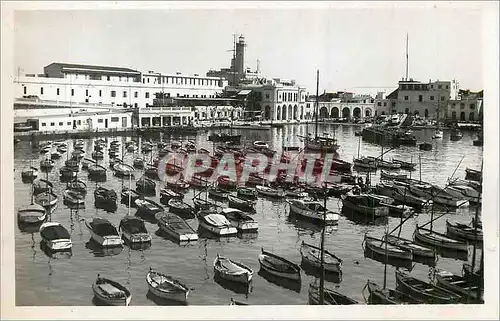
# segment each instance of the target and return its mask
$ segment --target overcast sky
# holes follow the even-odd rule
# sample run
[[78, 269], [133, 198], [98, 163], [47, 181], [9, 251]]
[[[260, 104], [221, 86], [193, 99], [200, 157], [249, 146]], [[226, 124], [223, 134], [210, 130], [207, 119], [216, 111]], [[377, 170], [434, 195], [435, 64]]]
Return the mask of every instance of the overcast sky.
[[454, 8], [406, 9], [396, 8], [394, 3], [391, 8], [371, 9], [230, 9], [119, 10], [16, 11], [14, 37], [15, 68], [20, 67], [26, 73], [43, 73], [43, 66], [56, 62], [123, 66], [145, 71], [177, 72], [205, 74], [209, 69], [229, 68], [233, 33], [244, 34], [247, 43], [245, 64], [254, 70], [258, 58], [264, 77], [294, 79], [311, 93], [316, 91], [316, 68], [320, 69], [320, 91], [350, 90], [359, 93], [373, 93], [379, 88], [391, 92], [405, 73], [405, 51], [406, 33], [409, 33], [409, 76], [419, 81], [458, 79], [461, 88], [482, 89], [482, 15], [479, 9]]

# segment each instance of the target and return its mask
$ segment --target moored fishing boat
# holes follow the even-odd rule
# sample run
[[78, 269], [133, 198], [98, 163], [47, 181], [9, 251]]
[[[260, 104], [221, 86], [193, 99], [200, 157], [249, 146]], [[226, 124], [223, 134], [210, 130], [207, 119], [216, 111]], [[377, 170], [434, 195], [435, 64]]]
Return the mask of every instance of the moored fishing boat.
[[248, 284], [251, 282], [253, 274], [253, 270], [245, 265], [241, 263], [237, 262], [225, 257], [221, 257], [218, 253], [213, 263], [215, 275], [227, 281]]
[[254, 199], [257, 197], [257, 193], [254, 189], [246, 187], [238, 187], [236, 191], [238, 197], [249, 199]]
[[368, 217], [373, 218], [384, 217], [388, 216], [390, 208], [378, 205], [378, 201], [371, 197], [367, 194], [357, 195], [347, 194], [342, 196], [342, 203], [343, 205], [342, 210], [344, 210], [344, 207], [358, 213], [363, 214]]
[[33, 193], [36, 195], [41, 193], [46, 192], [52, 191], [53, 187], [53, 183], [45, 179], [39, 179], [33, 183]]
[[224, 208], [221, 212], [231, 224], [234, 227], [241, 233], [250, 232], [256, 232], [258, 229], [258, 223], [250, 216], [246, 214], [240, 210], [232, 208]]
[[407, 275], [400, 271], [396, 269], [396, 280], [397, 288], [415, 298], [431, 304], [448, 304], [459, 303], [460, 297], [452, 292], [445, 289]]
[[147, 274], [146, 279], [148, 286], [149, 291], [156, 296], [160, 298], [166, 299], [183, 303], [187, 303], [187, 298], [190, 291], [188, 287], [179, 281], [163, 273], [157, 272], [150, 268], [150, 270]]
[[143, 176], [136, 182], [136, 189], [138, 192], [156, 194], [156, 182], [153, 180], [147, 177]]
[[474, 181], [481, 182], [482, 178], [482, 174], [481, 171], [469, 168], [466, 168], [466, 175], [465, 179]]
[[191, 187], [199, 188], [208, 186], [210, 183], [208, 179], [200, 175], [198, 175], [194, 174], [189, 182]]
[[148, 232], [144, 223], [144, 221], [136, 217], [127, 216], [121, 220], [118, 229], [122, 232], [122, 236], [128, 244], [145, 243], [151, 242], [152, 240], [151, 236]]
[[106, 177], [106, 168], [102, 166], [97, 164], [93, 164], [88, 167], [88, 177], [94, 179], [105, 179]]
[[269, 148], [269, 144], [263, 141], [256, 141], [253, 143], [253, 147], [259, 150], [262, 149], [267, 149]]
[[[303, 263], [309, 264], [311, 266], [315, 268], [321, 268], [321, 248], [306, 243], [302, 240], [300, 251]], [[336, 273], [342, 273], [342, 260], [332, 253], [327, 250], [324, 250], [324, 268], [325, 272]]]
[[83, 195], [86, 195], [87, 193], [87, 187], [86, 183], [78, 179], [77, 179], [73, 181], [72, 181], [67, 184], [67, 189], [75, 191]]
[[72, 243], [69, 232], [59, 223], [55, 222], [46, 222], [40, 226], [40, 235], [43, 241], [48, 248], [52, 251], [59, 251], [70, 250], [72, 247]]
[[106, 219], [96, 217], [90, 222], [85, 221], [86, 226], [87, 226], [91, 233], [91, 238], [96, 242], [103, 247], [111, 247], [122, 246], [123, 242], [116, 228]]
[[398, 246], [393, 245], [387, 242], [383, 238], [379, 239], [365, 235], [363, 243], [365, 250], [368, 249], [374, 253], [390, 258], [405, 260], [413, 260], [413, 255], [411, 250], [404, 249]]
[[130, 201], [130, 206], [133, 207], [135, 207], [135, 201], [141, 197], [142, 197], [142, 195], [136, 191], [125, 187], [122, 189], [121, 196], [121, 203], [125, 204], [128, 206]]
[[229, 194], [230, 193], [226, 190], [221, 188], [214, 187], [212, 187], [208, 189], [208, 193], [209, 197], [217, 199], [225, 200], [228, 198]]
[[401, 169], [410, 170], [415, 170], [415, 168], [417, 164], [415, 163], [405, 161], [397, 159], [392, 159], [393, 164], [394, 163], [397, 163], [401, 165]]
[[260, 264], [260, 268], [272, 275], [283, 278], [295, 281], [300, 281], [301, 277], [300, 273], [301, 269], [298, 265], [290, 261], [275, 254], [265, 251], [262, 247], [261, 252], [258, 258]]
[[122, 163], [115, 163], [113, 166], [113, 170], [115, 171], [115, 175], [121, 177], [126, 177], [133, 176], [133, 173], [134, 169], [132, 166]]
[[463, 242], [449, 237], [445, 235], [431, 230], [426, 228], [419, 227], [417, 223], [413, 236], [414, 240], [415, 240], [424, 244], [441, 248], [459, 251], [468, 251], [468, 243]]
[[217, 186], [228, 190], [233, 189], [237, 187], [237, 182], [236, 180], [231, 178], [228, 176], [219, 176], [217, 179]]
[[57, 152], [52, 152], [50, 155], [50, 157], [52, 160], [56, 160], [61, 158], [62, 156], [60, 152], [56, 151]]
[[285, 191], [281, 189], [277, 189], [265, 186], [261, 186], [259, 185], [255, 187], [255, 188], [258, 193], [265, 196], [276, 198], [283, 198], [285, 195]]
[[171, 199], [181, 199], [181, 201], [184, 197], [184, 194], [182, 194], [165, 187], [160, 192], [160, 202], [164, 204], [168, 204], [168, 201]]
[[[351, 305], [358, 304], [357, 301], [345, 295], [333, 290], [328, 288], [324, 288], [324, 305]], [[308, 294], [309, 305], [320, 305], [320, 286], [316, 283], [311, 283], [309, 287]]]
[[66, 204], [75, 205], [84, 205], [85, 201], [85, 195], [75, 190], [67, 189], [63, 192], [63, 199]]
[[117, 196], [115, 191], [112, 189], [110, 189], [102, 187], [99, 187], [94, 190], [94, 193], [95, 203], [100, 204], [112, 205], [116, 206], [116, 200]]
[[92, 287], [95, 297], [100, 301], [108, 305], [115, 306], [129, 306], [132, 296], [130, 292], [127, 288], [115, 281], [106, 278], [102, 278], [98, 273], [96, 281], [93, 283]]
[[70, 180], [75, 179], [77, 176], [77, 172], [74, 168], [66, 167], [68, 166], [64, 166], [59, 169], [61, 179]]
[[144, 168], [144, 163], [145, 163], [143, 159], [139, 157], [138, 157], [133, 160], [133, 166], [137, 168]]
[[394, 245], [406, 250], [411, 251], [414, 257], [417, 256], [436, 259], [436, 252], [434, 249], [422, 246], [414, 243], [413, 241], [399, 237], [394, 235], [389, 234], [384, 236], [384, 240], [386, 240], [388, 244]]
[[45, 170], [47, 171], [52, 169], [56, 163], [51, 159], [48, 158], [41, 161], [40, 162], [40, 169]]
[[202, 211], [198, 213], [199, 226], [213, 233], [218, 236], [228, 236], [237, 234], [237, 230], [228, 220], [223, 214], [221, 214], [209, 211]]
[[243, 199], [232, 195], [228, 195], [228, 203], [229, 207], [235, 208], [244, 211], [251, 212], [255, 211], [255, 201], [253, 200]]
[[437, 271], [435, 275], [436, 283], [439, 286], [443, 288], [451, 291], [461, 296], [463, 301], [470, 303], [478, 303], [482, 301], [482, 291], [478, 291], [480, 286], [475, 282], [469, 278], [462, 276], [456, 275], [450, 272], [446, 271]]
[[377, 163], [374, 158], [368, 157], [360, 157], [362, 158], [357, 158], [353, 159], [353, 163], [354, 167], [361, 168], [361, 169], [376, 170], [377, 168]]
[[208, 210], [213, 210], [219, 207], [216, 203], [210, 202], [212, 201], [202, 199], [198, 197], [193, 199], [193, 203], [194, 205], [195, 211]]
[[190, 218], [194, 217], [194, 215], [195, 209], [190, 205], [177, 198], [173, 198], [168, 201], [169, 211], [170, 209], [170, 211], [179, 215], [184, 218]]
[[167, 180], [166, 185], [168, 187], [176, 191], [182, 192], [188, 190], [190, 186], [190, 184], [182, 179], [179, 179], [175, 181], [175, 182]]
[[82, 169], [88, 169], [88, 167], [92, 164], [96, 164], [95, 160], [86, 158], [83, 158], [81, 162], [82, 164]]
[[407, 178], [407, 174], [393, 173], [383, 170], [381, 170], [380, 177], [383, 179], [391, 180], [398, 179], [405, 179]]
[[291, 212], [304, 218], [310, 219], [314, 221], [318, 221], [322, 223], [331, 224], [337, 224], [339, 219], [339, 214], [335, 213], [324, 208], [322, 204], [317, 201], [295, 200], [289, 200], [290, 212]]
[[432, 150], [432, 144], [427, 142], [424, 142], [419, 144], [419, 149], [421, 150], [428, 151]]
[[58, 196], [54, 193], [51, 191], [47, 191], [49, 192], [44, 192], [40, 193], [35, 196], [35, 203], [36, 203], [46, 208], [55, 207], [58, 201]]
[[160, 212], [163, 212], [164, 210], [163, 206], [160, 205], [152, 200], [145, 198], [139, 198], [135, 200], [135, 204], [138, 210], [138, 213], [149, 219], [154, 219], [156, 214]]
[[158, 225], [161, 231], [166, 233], [175, 239], [179, 242], [185, 242], [194, 241], [198, 240], [198, 235], [188, 223], [183, 219], [177, 215], [173, 213], [164, 212], [160, 212], [155, 215]]
[[375, 283], [368, 280], [365, 286], [368, 290], [369, 294], [368, 298], [365, 298], [368, 304], [374, 305], [379, 304], [385, 305], [418, 304], [424, 303], [420, 300], [418, 300], [405, 293], [402, 292], [395, 289], [385, 288], [381, 288]]
[[18, 225], [35, 225], [40, 224], [45, 221], [47, 216], [47, 212], [45, 208], [39, 204], [35, 204], [32, 202], [31, 204], [18, 210], [17, 215]]
[[32, 166], [26, 170], [23, 170], [21, 173], [22, 180], [26, 182], [27, 181], [32, 181], [38, 177], [38, 169], [35, 167]]
[[453, 237], [458, 237], [459, 239], [463, 239], [471, 241], [483, 241], [483, 232], [482, 228], [476, 228], [472, 226], [460, 223], [450, 223], [447, 219], [446, 221], [447, 234]]
[[93, 151], [91, 155], [92, 159], [96, 160], [100, 160], [104, 159], [104, 153], [101, 151]]
[[392, 170], [401, 168], [401, 164], [387, 161], [383, 160], [377, 158], [375, 161], [377, 165], [378, 168], [392, 169]]

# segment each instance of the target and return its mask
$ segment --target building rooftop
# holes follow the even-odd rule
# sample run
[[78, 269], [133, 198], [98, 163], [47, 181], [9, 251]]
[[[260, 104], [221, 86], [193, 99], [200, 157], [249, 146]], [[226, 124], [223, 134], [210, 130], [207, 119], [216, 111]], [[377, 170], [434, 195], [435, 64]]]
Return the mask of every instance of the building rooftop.
[[104, 66], [93, 65], [77, 64], [63, 63], [55, 62], [45, 66], [45, 68], [52, 67], [60, 67], [62, 70], [62, 72], [67, 71], [78, 71], [99, 72], [125, 73], [141, 74], [136, 70], [122, 67]]

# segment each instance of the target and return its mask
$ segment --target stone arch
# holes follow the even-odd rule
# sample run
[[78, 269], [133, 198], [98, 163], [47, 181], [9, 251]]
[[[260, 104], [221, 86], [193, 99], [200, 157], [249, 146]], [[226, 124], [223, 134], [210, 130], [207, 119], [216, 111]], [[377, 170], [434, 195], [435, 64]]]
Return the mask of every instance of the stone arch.
[[281, 114], [281, 108], [278, 104], [277, 109], [277, 115], [276, 119], [279, 120], [280, 120]]
[[344, 107], [342, 110], [342, 118], [346, 118], [349, 119], [351, 115], [350, 114], [350, 109], [348, 107]]
[[386, 115], [385, 111], [382, 111], [381, 115], [383, 116]]
[[293, 119], [296, 120], [298, 119], [298, 106], [296, 105], [294, 105], [293, 110]]
[[361, 109], [358, 107], [357, 107], [353, 109], [353, 117], [356, 118], [361, 118]]
[[266, 105], [264, 111], [264, 118], [265, 120], [269, 120], [271, 117], [271, 109], [269, 105]]
[[406, 108], [405, 110], [405, 114], [409, 115], [410, 113], [410, 112], [409, 108]]
[[331, 109], [330, 118], [339, 118], [339, 109], [337, 107], [334, 107]]
[[327, 108], [323, 106], [323, 107], [320, 108], [319, 117], [319, 118], [323, 119], [327, 117], [328, 116], [328, 112]]
[[414, 116], [415, 116], [419, 115], [419, 111], [417, 110], [414, 111]]
[[469, 121], [474, 121], [474, 112], [470, 112], [469, 115]]
[[378, 112], [376, 109], [375, 114], [376, 117], [378, 113]]
[[366, 108], [368, 109], [365, 109], [365, 117], [371, 117], [372, 113], [371, 109], [370, 108]]
[[462, 111], [460, 115], [460, 119], [461, 121], [465, 121], [465, 112]]
[[427, 118], [429, 117], [429, 114], [428, 109], [425, 109], [424, 113], [424, 117]]
[[300, 118], [301, 120], [304, 119], [304, 106], [301, 106]]
[[286, 105], [283, 105], [282, 108], [282, 120], [286, 120], [287, 118], [287, 114]]
[[288, 108], [288, 113], [287, 111], [288, 118], [289, 120], [293, 119], [293, 109], [292, 105], [289, 105]]
[[455, 120], [457, 119], [457, 115], [456, 111], [453, 111], [452, 114], [452, 119]]

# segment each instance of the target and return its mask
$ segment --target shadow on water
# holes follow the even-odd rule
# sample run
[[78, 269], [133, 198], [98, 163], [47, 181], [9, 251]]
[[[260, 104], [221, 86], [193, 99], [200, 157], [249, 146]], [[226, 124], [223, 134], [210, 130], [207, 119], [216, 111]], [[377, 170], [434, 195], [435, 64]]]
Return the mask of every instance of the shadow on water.
[[94, 202], [94, 205], [96, 209], [101, 209], [107, 212], [108, 213], [115, 213], [117, 209], [117, 205], [116, 202]]
[[123, 249], [123, 246], [108, 247], [104, 247], [102, 246], [92, 239], [90, 239], [85, 245], [86, 248], [90, 250], [96, 257], [113, 256], [117, 255], [121, 253]]
[[[306, 275], [311, 276], [313, 276], [317, 278], [320, 278], [321, 274], [321, 269], [313, 266], [306, 261], [302, 260], [300, 266]], [[342, 281], [342, 272], [338, 273], [334, 273], [326, 271], [325, 272], [325, 281], [331, 282], [334, 283], [341, 283]]]
[[388, 220], [388, 217], [381, 217], [375, 218], [369, 217], [365, 215], [351, 210], [344, 207], [343, 206], [341, 213], [343, 215], [348, 219], [354, 223], [356, 224], [365, 225], [382, 225], [387, 224]]
[[218, 284], [225, 289], [229, 290], [237, 294], [245, 294], [245, 297], [248, 298], [248, 294], [252, 292], [253, 288], [251, 281], [250, 284], [246, 284], [225, 280], [221, 278], [217, 275], [214, 275], [214, 281]]
[[149, 300], [153, 302], [157, 305], [162, 306], [185, 306], [189, 304], [187, 302], [185, 303], [167, 299], [163, 298], [161, 298], [155, 295], [150, 291], [148, 289], [146, 296]]
[[238, 238], [244, 240], [253, 240], [257, 239], [258, 235], [258, 232], [238, 232], [237, 235]]
[[85, 203], [81, 204], [73, 204], [64, 200], [63, 199], [63, 204], [68, 208], [71, 210], [85, 209]]
[[22, 223], [18, 222], [18, 227], [20, 231], [24, 234], [31, 234], [39, 232], [40, 226], [44, 223], [42, 222], [37, 223], [33, 224], [30, 224]]
[[137, 242], [132, 243], [126, 240], [122, 237], [123, 240], [125, 245], [131, 249], [131, 250], [142, 251], [150, 249], [152, 244], [151, 242], [141, 242], [137, 243]]
[[72, 249], [61, 250], [55, 251], [51, 250], [47, 245], [45, 241], [40, 241], [40, 250], [42, 250], [47, 257], [55, 259], [62, 259], [71, 258], [72, 256]]
[[167, 233], [160, 229], [157, 229], [154, 234], [159, 237], [164, 238], [162, 239], [168, 240], [180, 246], [185, 247], [189, 245], [193, 245], [197, 244], [198, 240], [186, 241], [180, 241]]
[[198, 233], [199, 238], [214, 240], [218, 242], [225, 242], [227, 243], [233, 241], [238, 238], [236, 234], [224, 236], [219, 236], [215, 234], [200, 226], [199, 226], [197, 231]]
[[398, 268], [399, 267], [405, 268], [411, 271], [412, 267], [412, 260], [399, 259], [385, 256], [378, 253], [376, 253], [367, 248], [364, 251], [364, 258], [368, 258], [383, 264], [387, 263], [387, 264]]
[[156, 225], [158, 222], [155, 216], [148, 215], [141, 211], [137, 210], [135, 214], [136, 217], [140, 218], [149, 223], [154, 224]]
[[281, 278], [273, 275], [264, 270], [260, 269], [258, 273], [259, 277], [260, 276], [267, 281], [273, 284], [281, 287], [295, 292], [300, 293], [301, 289], [301, 281], [295, 281], [284, 278]]

